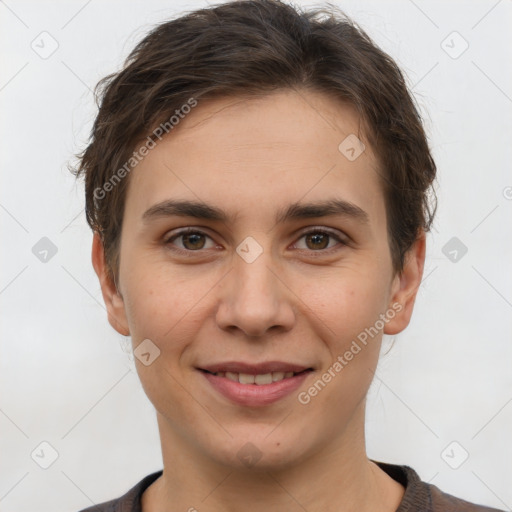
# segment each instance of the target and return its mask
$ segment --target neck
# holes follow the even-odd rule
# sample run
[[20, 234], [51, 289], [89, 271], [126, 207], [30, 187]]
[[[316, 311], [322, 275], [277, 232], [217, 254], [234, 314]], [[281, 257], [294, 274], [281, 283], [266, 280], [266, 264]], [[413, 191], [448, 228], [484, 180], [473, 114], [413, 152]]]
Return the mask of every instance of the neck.
[[245, 468], [241, 469], [217, 463], [197, 450], [187, 439], [177, 435], [165, 419], [158, 413], [164, 468], [163, 475], [145, 491], [142, 497], [142, 512], [167, 511], [197, 511], [207, 509], [211, 512], [233, 512], [249, 508], [253, 512], [273, 510], [292, 510], [314, 512], [364, 512], [372, 510], [383, 512], [395, 512], [404, 494], [404, 488], [366, 457], [364, 437], [364, 404], [360, 416], [333, 441], [323, 446], [313, 454], [285, 467]]

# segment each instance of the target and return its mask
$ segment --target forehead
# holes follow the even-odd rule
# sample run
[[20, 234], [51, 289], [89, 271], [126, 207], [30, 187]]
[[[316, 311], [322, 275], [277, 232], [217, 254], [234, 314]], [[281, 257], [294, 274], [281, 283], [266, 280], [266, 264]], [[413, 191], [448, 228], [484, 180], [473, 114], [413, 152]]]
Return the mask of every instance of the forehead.
[[[359, 116], [353, 107], [316, 92], [291, 90], [277, 92], [258, 98], [233, 97], [202, 101], [150, 151], [131, 173], [127, 202], [130, 206], [126, 213], [135, 212], [139, 215], [154, 204], [174, 196], [199, 200], [227, 208], [236, 208], [238, 213], [250, 215], [265, 206], [276, 209], [278, 203], [324, 198], [326, 193], [338, 192], [347, 199], [368, 209], [383, 207], [383, 200], [377, 176], [377, 161], [371, 147], [365, 141]], [[358, 139], [365, 145], [360, 147]]]

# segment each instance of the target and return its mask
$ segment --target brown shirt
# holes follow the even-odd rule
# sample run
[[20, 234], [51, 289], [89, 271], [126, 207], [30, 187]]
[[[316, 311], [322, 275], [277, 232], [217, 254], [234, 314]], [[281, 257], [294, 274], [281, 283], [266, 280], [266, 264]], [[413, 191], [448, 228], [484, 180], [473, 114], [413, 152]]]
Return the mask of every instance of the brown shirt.
[[[411, 468], [407, 466], [390, 464], [374, 461], [384, 471], [391, 477], [405, 487], [405, 494], [396, 512], [504, 512], [497, 509], [474, 504], [445, 493], [433, 485], [421, 481], [418, 474]], [[162, 470], [147, 476], [120, 498], [84, 509], [79, 512], [142, 512], [141, 505], [141, 498], [144, 491], [158, 478], [162, 475]]]

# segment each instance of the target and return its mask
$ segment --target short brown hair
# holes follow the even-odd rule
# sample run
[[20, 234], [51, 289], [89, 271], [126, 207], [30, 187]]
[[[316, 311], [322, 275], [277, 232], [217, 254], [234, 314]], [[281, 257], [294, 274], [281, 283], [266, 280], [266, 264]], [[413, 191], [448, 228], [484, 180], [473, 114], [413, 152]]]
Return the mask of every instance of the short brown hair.
[[435, 196], [432, 189], [436, 169], [418, 111], [400, 70], [393, 60], [372, 42], [369, 36], [335, 7], [303, 11], [277, 0], [242, 0], [194, 11], [158, 25], [133, 49], [120, 72], [106, 76], [97, 84], [95, 92], [99, 111], [94, 123], [89, 144], [79, 156], [79, 165], [71, 171], [78, 177], [84, 174], [85, 182], [87, 223], [102, 236], [109, 277], [116, 281], [118, 271], [120, 238], [126, 194], [129, 178], [112, 180], [127, 175], [127, 166], [139, 140], [156, 141], [155, 128], [188, 102], [225, 96], [246, 96], [266, 94], [276, 90], [300, 87], [325, 93], [357, 108], [368, 139], [377, 154], [386, 205], [388, 234], [394, 270], [399, 272], [403, 267], [405, 254], [415, 241], [421, 229], [429, 231], [435, 210]]

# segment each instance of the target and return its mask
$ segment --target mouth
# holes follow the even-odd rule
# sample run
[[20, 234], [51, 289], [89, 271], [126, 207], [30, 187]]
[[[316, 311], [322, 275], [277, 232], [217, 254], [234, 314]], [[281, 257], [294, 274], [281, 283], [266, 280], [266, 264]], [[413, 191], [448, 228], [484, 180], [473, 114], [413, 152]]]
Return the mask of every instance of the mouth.
[[225, 371], [211, 372], [207, 370], [201, 369], [203, 372], [220, 377], [225, 378], [238, 383], [247, 385], [248, 384], [258, 385], [258, 386], [271, 384], [274, 382], [279, 382], [285, 379], [287, 379], [312, 371], [311, 367], [298, 372], [288, 371], [286, 372], [282, 371], [278, 371], [254, 374], [239, 372]]
[[310, 367], [279, 362], [274, 362], [258, 364], [251, 364], [231, 362], [197, 368], [205, 377], [211, 388], [238, 405], [250, 406], [252, 407], [268, 405], [281, 399], [295, 391], [314, 370]]

